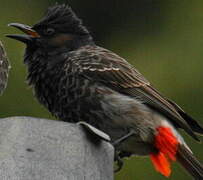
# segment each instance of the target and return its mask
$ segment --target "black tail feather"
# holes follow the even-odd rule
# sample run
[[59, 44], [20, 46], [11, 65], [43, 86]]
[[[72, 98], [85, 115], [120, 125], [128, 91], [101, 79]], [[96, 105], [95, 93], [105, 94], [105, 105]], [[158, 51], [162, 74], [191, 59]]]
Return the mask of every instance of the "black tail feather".
[[203, 180], [203, 166], [194, 156], [184, 145], [180, 145], [178, 149], [177, 156], [177, 160], [186, 170], [195, 180]]

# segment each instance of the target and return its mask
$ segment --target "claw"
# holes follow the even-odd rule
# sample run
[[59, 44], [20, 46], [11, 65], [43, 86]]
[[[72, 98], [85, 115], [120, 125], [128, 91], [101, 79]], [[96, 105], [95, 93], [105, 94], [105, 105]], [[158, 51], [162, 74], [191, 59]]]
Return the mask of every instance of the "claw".
[[117, 166], [114, 170], [114, 174], [115, 173], [119, 172], [122, 168], [124, 164], [124, 163], [120, 156], [118, 152], [115, 152], [115, 157], [114, 161], [115, 161]]

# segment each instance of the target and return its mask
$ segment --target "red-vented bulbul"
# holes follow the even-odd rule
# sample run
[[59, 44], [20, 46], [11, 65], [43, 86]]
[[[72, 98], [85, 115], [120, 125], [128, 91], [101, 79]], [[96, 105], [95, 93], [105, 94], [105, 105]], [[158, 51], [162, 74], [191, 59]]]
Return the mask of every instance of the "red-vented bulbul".
[[28, 68], [28, 82], [34, 88], [37, 99], [55, 116], [64, 121], [73, 122], [84, 121], [104, 132], [109, 135], [117, 151], [122, 156], [134, 154], [135, 155], [149, 155], [156, 170], [168, 177], [171, 174], [170, 163], [177, 160], [195, 179], [203, 179], [203, 167], [199, 161], [194, 157], [192, 152], [176, 129], [181, 128], [183, 129], [196, 140], [199, 141], [196, 133], [203, 134], [203, 128], [193, 119], [182, 110], [178, 105], [162, 96], [155, 88], [150, 85], [149, 81], [124, 59], [114, 53], [95, 44], [92, 37], [89, 32], [68, 5], [56, 5], [48, 9], [45, 16], [36, 24], [32, 27], [17, 23], [11, 23], [10, 26], [14, 26], [24, 32], [26, 35], [8, 35], [8, 37], [24, 42], [27, 46], [24, 58], [24, 61]]

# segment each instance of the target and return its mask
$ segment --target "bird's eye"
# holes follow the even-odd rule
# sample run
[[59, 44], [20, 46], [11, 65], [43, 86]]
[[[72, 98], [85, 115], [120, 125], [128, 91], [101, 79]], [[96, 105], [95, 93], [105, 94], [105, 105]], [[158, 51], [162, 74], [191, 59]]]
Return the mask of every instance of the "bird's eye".
[[44, 33], [44, 34], [49, 36], [54, 34], [55, 33], [55, 29], [51, 28], [47, 28]]

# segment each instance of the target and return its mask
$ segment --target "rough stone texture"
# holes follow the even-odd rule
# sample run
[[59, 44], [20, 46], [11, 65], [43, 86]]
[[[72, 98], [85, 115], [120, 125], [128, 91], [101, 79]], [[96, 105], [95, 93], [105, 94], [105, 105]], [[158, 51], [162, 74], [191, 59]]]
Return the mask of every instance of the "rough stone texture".
[[57, 121], [27, 117], [11, 117], [0, 120], [0, 179], [3, 180], [113, 180], [113, 148], [109, 143], [102, 141], [95, 141], [95, 143], [89, 140], [84, 132], [83, 128], [78, 125]]
[[9, 71], [10, 67], [8, 58], [6, 54], [6, 52], [0, 40], [0, 95], [2, 94], [5, 89], [7, 85]]

